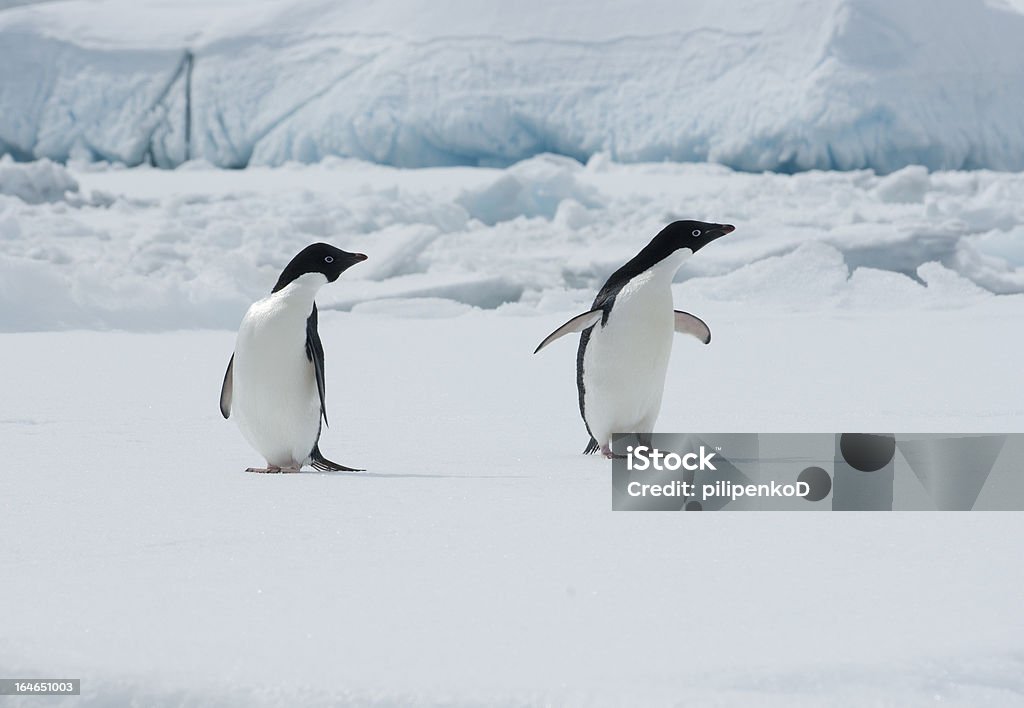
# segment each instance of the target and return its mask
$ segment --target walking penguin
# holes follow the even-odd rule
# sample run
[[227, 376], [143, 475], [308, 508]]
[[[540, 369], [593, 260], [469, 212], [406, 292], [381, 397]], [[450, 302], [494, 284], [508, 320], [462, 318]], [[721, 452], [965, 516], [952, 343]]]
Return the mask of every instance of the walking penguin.
[[577, 382], [580, 412], [591, 438], [584, 451], [588, 455], [599, 449], [605, 457], [612, 457], [611, 438], [614, 433], [651, 434], [660, 410], [674, 332], [690, 334], [708, 345], [711, 339], [710, 329], [699, 317], [674, 309], [670, 285], [678, 269], [684, 261], [706, 245], [734, 230], [733, 225], [677, 220], [665, 227], [633, 258], [612, 274], [597, 295], [590, 310], [571, 319], [546, 337], [535, 350], [535, 354], [562, 335], [581, 332], [577, 358]]

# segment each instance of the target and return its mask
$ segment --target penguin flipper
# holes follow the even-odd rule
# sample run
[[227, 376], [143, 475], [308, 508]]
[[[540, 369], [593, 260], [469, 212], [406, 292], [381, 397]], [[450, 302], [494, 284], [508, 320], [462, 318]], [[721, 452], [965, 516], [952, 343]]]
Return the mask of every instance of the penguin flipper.
[[675, 322], [674, 326], [675, 332], [689, 334], [695, 337], [705, 344], [709, 344], [711, 340], [711, 332], [709, 327], [704, 321], [692, 314], [682, 311], [674, 310]]
[[604, 309], [598, 308], [574, 317], [549, 334], [538, 346], [533, 353], [535, 354], [555, 340], [566, 334], [583, 331], [595, 325], [603, 317]]
[[322, 471], [333, 471], [356, 472], [361, 472], [366, 470], [355, 468], [351, 468], [329, 460], [323, 456], [319, 449], [317, 443], [313, 449], [310, 456], [310, 460], [309, 464], [315, 469]]
[[599, 450], [600, 446], [592, 436], [588, 444], [582, 454], [593, 454]]
[[314, 303], [311, 313], [307, 319], [306, 334], [306, 351], [307, 357], [314, 367], [315, 377], [319, 396], [321, 415], [325, 424], [328, 424], [325, 403], [324, 350], [318, 332], [318, 316], [317, 307]]
[[224, 418], [228, 419], [230, 414], [233, 390], [233, 353], [228, 364], [224, 378], [220, 395], [220, 410]]

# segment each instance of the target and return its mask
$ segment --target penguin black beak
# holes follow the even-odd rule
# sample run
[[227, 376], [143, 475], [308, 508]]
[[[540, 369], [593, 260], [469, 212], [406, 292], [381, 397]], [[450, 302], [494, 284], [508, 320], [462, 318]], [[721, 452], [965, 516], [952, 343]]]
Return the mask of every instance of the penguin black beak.
[[720, 224], [715, 226], [715, 228], [711, 230], [712, 237], [716, 239], [732, 232], [736, 229], [733, 225], [725, 224]]
[[359, 253], [344, 252], [344, 257], [337, 262], [340, 267], [339, 274], [344, 271], [360, 262], [364, 261], [368, 258], [365, 254]]

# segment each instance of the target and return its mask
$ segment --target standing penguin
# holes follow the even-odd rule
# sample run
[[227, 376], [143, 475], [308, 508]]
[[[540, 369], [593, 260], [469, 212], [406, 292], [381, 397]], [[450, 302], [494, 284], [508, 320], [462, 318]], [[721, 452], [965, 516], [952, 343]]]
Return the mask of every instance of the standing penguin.
[[711, 339], [710, 329], [702, 320], [691, 314], [674, 309], [670, 287], [675, 274], [684, 261], [710, 242], [733, 231], [734, 226], [694, 221], [676, 221], [667, 226], [633, 258], [612, 274], [599, 292], [590, 310], [569, 320], [541, 342], [535, 354], [557, 338], [572, 332], [581, 332], [577, 358], [577, 381], [580, 411], [591, 438], [583, 453], [590, 454], [600, 449], [604, 457], [612, 457], [611, 438], [613, 433], [651, 433], [660, 410], [674, 331], [689, 334], [708, 344]]
[[359, 471], [325, 459], [318, 448], [322, 420], [326, 424], [324, 354], [317, 327], [317, 309], [314, 298], [322, 286], [337, 279], [347, 268], [368, 258], [363, 254], [349, 253], [324, 243], [317, 243], [306, 247], [291, 260], [282, 272], [270, 295], [256, 302], [249, 308], [240, 325], [234, 351], [225, 374], [220, 397], [220, 410], [226, 420], [233, 412], [237, 424], [246, 439], [267, 461], [267, 468], [248, 468], [249, 472], [298, 472], [306, 463], [322, 471]]

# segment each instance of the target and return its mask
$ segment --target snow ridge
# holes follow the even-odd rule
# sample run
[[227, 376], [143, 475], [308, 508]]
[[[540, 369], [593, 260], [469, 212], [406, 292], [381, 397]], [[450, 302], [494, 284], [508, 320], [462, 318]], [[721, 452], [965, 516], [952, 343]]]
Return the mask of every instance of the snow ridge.
[[209, 327], [235, 328], [247, 305], [270, 290], [283, 264], [310, 242], [325, 241], [371, 257], [321, 294], [320, 309], [416, 313], [417, 317], [453, 316], [475, 307], [523, 314], [564, 313], [586, 308], [605, 279], [671, 220], [690, 217], [736, 224], [738, 230], [684, 265], [676, 285], [678, 302], [696, 306], [708, 302], [786, 310], [884, 311], [963, 308], [979, 300], [1024, 294], [1024, 175], [983, 171], [931, 173], [913, 166], [880, 178], [867, 171], [748, 174], [709, 164], [618, 164], [601, 155], [584, 165], [564, 156], [542, 155], [503, 169], [457, 167], [404, 170], [330, 157], [318, 165], [224, 171], [194, 160], [173, 171], [74, 162], [70, 169], [46, 160], [23, 164], [0, 158], [0, 331], [121, 328], [139, 330]]
[[0, 10], [0, 65], [9, 69], [0, 87], [0, 151], [18, 158], [85, 159], [172, 167], [194, 158], [233, 168], [346, 156], [395, 166], [506, 165], [546, 151], [584, 160], [603, 152], [617, 161], [712, 161], [745, 171], [871, 168], [884, 174], [914, 163], [933, 169], [1024, 169], [1024, 53], [1024, 15], [977, 0], [935, 0], [925, 11], [915, 4], [865, 0], [772, 3], [771, 10], [746, 2], [653, 3], [647, 12], [626, 13], [626, 3], [613, 3], [599, 17], [580, 20], [582, 9], [571, 3], [557, 9], [533, 0], [518, 15], [456, 3], [442, 12], [417, 0], [390, 0], [372, 9], [295, 0], [274, 10], [253, 11], [245, 2], [177, 3], [177, 13], [157, 2], [75, 1]]

